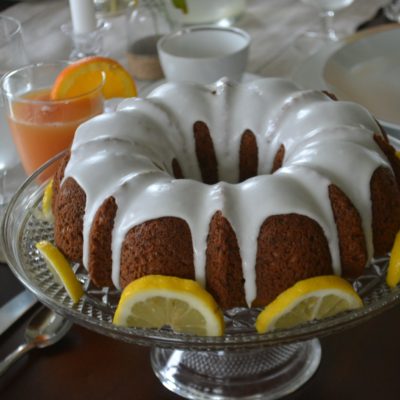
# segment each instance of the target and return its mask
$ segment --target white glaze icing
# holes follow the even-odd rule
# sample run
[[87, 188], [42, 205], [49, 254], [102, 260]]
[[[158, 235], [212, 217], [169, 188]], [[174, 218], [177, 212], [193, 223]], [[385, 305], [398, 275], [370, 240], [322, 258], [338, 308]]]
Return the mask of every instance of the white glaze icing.
[[[205, 253], [209, 222], [216, 211], [220, 210], [230, 223], [237, 237], [242, 260], [246, 299], [249, 305], [256, 296], [255, 260], [257, 239], [261, 225], [267, 217], [280, 214], [295, 213], [310, 217], [319, 223], [328, 240], [334, 272], [341, 273], [338, 236], [328, 195], [328, 186], [333, 182], [346, 193], [361, 214], [369, 258], [373, 253], [371, 222], [370, 178], [378, 166], [391, 167], [372, 137], [381, 131], [372, 116], [360, 106], [346, 102], [335, 102], [318, 91], [300, 91], [294, 84], [281, 79], [269, 78], [243, 85], [236, 85], [223, 80], [209, 86], [185, 83], [166, 84], [153, 91], [147, 99], [130, 99], [122, 101], [116, 112], [99, 116], [81, 125], [76, 133], [64, 178], [73, 177], [84, 190], [87, 198], [84, 222], [84, 239], [83, 262], [87, 267], [89, 254], [89, 234], [95, 213], [104, 200], [111, 196], [115, 198], [118, 208], [114, 224], [112, 244], [113, 264], [112, 278], [115, 286], [119, 288], [119, 270], [121, 247], [126, 234], [132, 227], [148, 220], [165, 216], [174, 216], [186, 219], [192, 235], [196, 280], [205, 285]], [[209, 128], [218, 162], [219, 183], [212, 185], [201, 184], [201, 175], [196, 156], [193, 135], [194, 121], [204, 121]], [[258, 176], [238, 184], [240, 139], [245, 129], [250, 129], [256, 136], [259, 153]], [[286, 148], [283, 166], [271, 176], [272, 162], [281, 144]], [[174, 158], [178, 160], [186, 179], [174, 180], [171, 165]]]

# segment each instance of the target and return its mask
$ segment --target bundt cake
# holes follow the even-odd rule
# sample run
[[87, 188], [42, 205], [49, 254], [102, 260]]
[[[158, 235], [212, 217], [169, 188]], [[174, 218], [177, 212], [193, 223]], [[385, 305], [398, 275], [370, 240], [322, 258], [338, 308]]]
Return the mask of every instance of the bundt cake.
[[224, 309], [240, 306], [263, 306], [297, 281], [313, 276], [333, 273], [351, 277], [359, 276], [373, 256], [379, 256], [389, 252], [400, 225], [400, 165], [393, 149], [374, 118], [362, 107], [353, 103], [337, 101], [326, 94], [316, 91], [301, 91], [291, 82], [274, 77], [242, 85], [222, 80], [208, 86], [189, 83], [168, 83], [159, 87], [145, 99], [136, 98], [124, 100], [115, 112], [95, 117], [78, 128], [70, 151], [61, 162], [53, 184], [54, 197], [55, 243], [72, 261], [83, 262], [94, 285], [123, 288], [131, 281], [147, 274], [161, 274], [195, 279], [202, 283]]

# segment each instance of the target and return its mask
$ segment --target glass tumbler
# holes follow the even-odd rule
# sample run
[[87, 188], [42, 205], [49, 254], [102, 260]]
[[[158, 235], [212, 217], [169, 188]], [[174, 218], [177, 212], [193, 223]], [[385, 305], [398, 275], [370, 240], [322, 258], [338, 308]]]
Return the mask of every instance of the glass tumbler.
[[[24, 177], [19, 166], [19, 158], [8, 127], [4, 110], [4, 104], [0, 95], [0, 191], [0, 207], [6, 204]], [[19, 67], [28, 63], [28, 59], [23, 42], [21, 26], [20, 22], [13, 18], [0, 15], [0, 78], [9, 71]]]
[[[6, 206], [13, 194], [26, 177], [20, 163], [16, 148], [13, 142], [6, 119], [1, 93], [0, 94], [0, 224]], [[19, 21], [13, 18], [2, 15], [0, 15], [0, 78], [7, 72], [28, 63], [28, 59], [23, 40], [21, 25]], [[0, 247], [0, 261], [5, 261], [3, 255]]]
[[[3, 77], [1, 84], [7, 115], [8, 122], [25, 172], [29, 175], [48, 160], [71, 145], [77, 127], [83, 122], [94, 116], [103, 112], [103, 101], [102, 89], [104, 81], [104, 75], [96, 86], [78, 96], [59, 100], [54, 100], [51, 93], [54, 82], [59, 75], [68, 64], [68, 62], [61, 61], [53, 63], [29, 65], [10, 72]], [[55, 172], [50, 170], [49, 174]]]

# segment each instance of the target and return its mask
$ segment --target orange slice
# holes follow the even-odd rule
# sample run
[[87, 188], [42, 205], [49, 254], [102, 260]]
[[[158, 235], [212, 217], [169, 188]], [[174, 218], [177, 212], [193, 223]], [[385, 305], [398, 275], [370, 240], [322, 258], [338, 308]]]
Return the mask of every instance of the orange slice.
[[106, 57], [93, 56], [82, 59], [69, 65], [63, 69], [56, 79], [51, 92], [51, 99], [56, 100], [61, 100], [83, 95], [96, 89], [102, 82], [103, 77], [101, 73], [104, 73], [105, 78], [102, 92], [105, 99], [120, 97], [132, 97], [137, 95], [137, 91], [135, 83], [133, 79], [123, 66], [116, 61]]

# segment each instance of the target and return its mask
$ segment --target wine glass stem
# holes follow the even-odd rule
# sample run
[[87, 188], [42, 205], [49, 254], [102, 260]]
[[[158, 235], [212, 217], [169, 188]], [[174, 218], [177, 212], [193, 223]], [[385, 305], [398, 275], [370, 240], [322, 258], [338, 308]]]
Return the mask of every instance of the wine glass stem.
[[0, 169], [0, 206], [4, 203], [6, 202], [5, 194], [6, 192], [5, 187], [7, 171], [6, 169]]
[[327, 37], [331, 40], [335, 41], [338, 40], [337, 34], [336, 33], [333, 27], [333, 22], [335, 14], [335, 12], [331, 10], [325, 10], [320, 13], [321, 20], [322, 26], [323, 31]]

